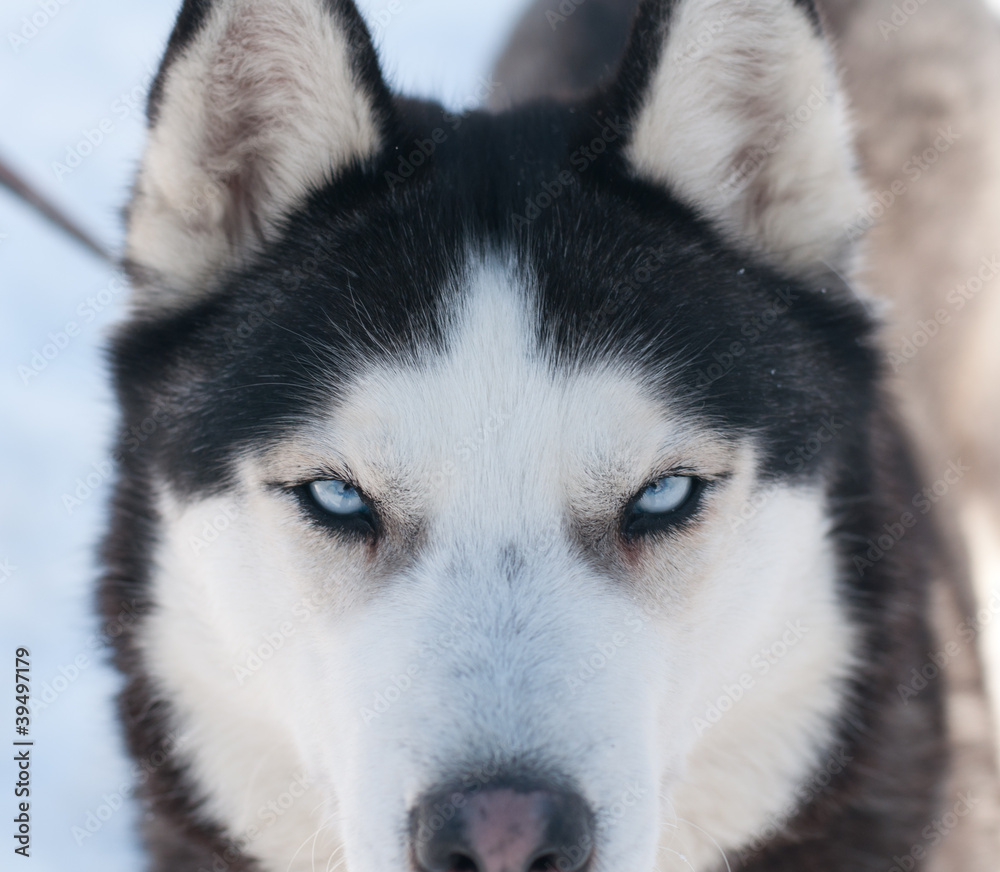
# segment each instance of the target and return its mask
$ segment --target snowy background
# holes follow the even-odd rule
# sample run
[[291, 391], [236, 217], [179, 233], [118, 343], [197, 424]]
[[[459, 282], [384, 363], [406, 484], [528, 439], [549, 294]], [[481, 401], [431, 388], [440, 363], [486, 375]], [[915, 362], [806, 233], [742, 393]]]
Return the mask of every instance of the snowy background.
[[[0, 654], [5, 675], [13, 672], [13, 649], [23, 645], [32, 651], [32, 681], [38, 708], [33, 715], [33, 857], [14, 867], [6, 823], [0, 850], [0, 868], [27, 868], [37, 872], [122, 872], [139, 868], [127, 771], [111, 703], [118, 681], [105, 664], [92, 607], [96, 543], [105, 518], [113, 410], [101, 353], [109, 325], [121, 314], [124, 292], [110, 269], [0, 189], [0, 537]], [[170, 31], [178, 0], [2, 0], [0, 24], [0, 154], [116, 252], [121, 244], [120, 208], [125, 201], [143, 138], [142, 99]], [[505, 39], [525, 0], [362, 0], [377, 37], [391, 83], [413, 94], [436, 96], [453, 108], [465, 107]], [[15, 769], [5, 752], [0, 772], [0, 816], [7, 822]], [[0, 681], [0, 741], [12, 734], [11, 680]]]
[[[112, 270], [84, 249], [59, 233], [0, 188], [0, 622], [0, 655], [5, 678], [0, 684], [0, 742], [13, 736], [13, 657], [16, 646], [30, 648], [36, 709], [30, 726], [35, 743], [32, 775], [33, 857], [14, 866], [9, 818], [15, 770], [7, 752], [0, 767], [1, 869], [24, 868], [37, 872], [132, 872], [141, 867], [128, 795], [128, 764], [122, 752], [112, 702], [118, 678], [105, 664], [91, 602], [96, 574], [95, 546], [104, 522], [114, 411], [101, 351], [110, 325], [122, 313], [124, 293]], [[119, 217], [143, 143], [143, 99], [181, 0], [1, 0], [0, 11], [0, 155], [114, 251], [121, 249], [122, 225]], [[523, 0], [365, 0], [360, 4], [376, 32], [387, 75], [395, 86], [414, 94], [436, 96], [453, 108], [467, 107], [523, 5]], [[32, 32], [31, 17], [44, 22]]]

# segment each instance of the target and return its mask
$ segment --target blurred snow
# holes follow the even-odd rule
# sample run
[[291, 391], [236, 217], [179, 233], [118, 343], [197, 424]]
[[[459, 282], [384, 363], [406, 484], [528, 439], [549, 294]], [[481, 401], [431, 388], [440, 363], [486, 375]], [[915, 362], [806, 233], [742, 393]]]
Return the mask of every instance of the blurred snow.
[[[37, 872], [130, 872], [141, 867], [134, 831], [134, 811], [127, 800], [129, 776], [111, 700], [119, 682], [96, 643], [99, 625], [91, 607], [97, 567], [94, 550], [105, 520], [109, 447], [114, 427], [114, 413], [101, 351], [110, 325], [121, 313], [124, 294], [110, 269], [0, 189], [0, 405], [4, 415], [0, 443], [0, 589], [0, 656], [10, 658], [3, 672], [11, 676], [15, 647], [30, 648], [35, 701], [42, 703], [32, 716], [31, 738], [35, 740], [32, 793], [33, 855], [27, 867]], [[120, 214], [143, 143], [143, 98], [181, 0], [4, 0], [0, 9], [0, 155], [115, 251], [121, 246]], [[391, 83], [411, 93], [439, 97], [455, 109], [469, 103], [519, 11], [521, 0], [474, 3], [449, 0], [367, 0], [360, 4], [373, 26]], [[0, 739], [13, 732], [10, 696], [0, 701]], [[0, 780], [13, 784], [13, 763], [5, 753]], [[14, 800], [6, 789], [0, 807], [5, 817]], [[11, 846], [6, 844], [0, 868], [8, 868]], [[12, 682], [4, 679], [3, 694], [12, 694]]]

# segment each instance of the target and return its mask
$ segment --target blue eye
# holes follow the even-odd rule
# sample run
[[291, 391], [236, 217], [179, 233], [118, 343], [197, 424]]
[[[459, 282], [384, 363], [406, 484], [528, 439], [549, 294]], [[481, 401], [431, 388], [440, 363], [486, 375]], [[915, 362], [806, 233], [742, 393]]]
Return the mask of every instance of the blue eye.
[[340, 480], [318, 480], [309, 483], [308, 488], [310, 495], [319, 507], [332, 515], [341, 516], [354, 516], [368, 513], [369, 509], [355, 488]]
[[684, 475], [668, 475], [648, 486], [633, 499], [622, 520], [622, 533], [629, 539], [636, 539], [648, 535], [666, 532], [687, 522], [696, 515], [702, 494], [708, 485], [705, 481], [696, 477]]
[[675, 512], [685, 504], [694, 491], [695, 487], [695, 480], [687, 476], [667, 476], [648, 487], [634, 504], [634, 511], [641, 514], [661, 515]]

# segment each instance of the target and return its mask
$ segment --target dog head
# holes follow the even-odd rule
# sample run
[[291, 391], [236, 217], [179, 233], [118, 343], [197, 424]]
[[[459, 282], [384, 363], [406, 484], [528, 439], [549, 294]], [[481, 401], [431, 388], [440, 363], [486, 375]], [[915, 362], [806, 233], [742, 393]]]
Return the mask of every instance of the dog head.
[[144, 689], [168, 726], [188, 737], [176, 759], [196, 824], [215, 827], [266, 870], [344, 867], [350, 872], [703, 869], [795, 811], [804, 782], [833, 742], [855, 641], [841, 587], [833, 501], [865, 481], [861, 423], [873, 400], [868, 318], [835, 274], [847, 267], [858, 188], [830, 60], [809, 3], [681, 0], [643, 4], [617, 80], [589, 102], [460, 115], [390, 95], [360, 15], [348, 0], [190, 0], [182, 11], [150, 99], [149, 139], [129, 212], [127, 258], [135, 289], [133, 314], [115, 342], [115, 369], [126, 420], [118, 524], [136, 540], [127, 586], [140, 591], [145, 614], [129, 636]]

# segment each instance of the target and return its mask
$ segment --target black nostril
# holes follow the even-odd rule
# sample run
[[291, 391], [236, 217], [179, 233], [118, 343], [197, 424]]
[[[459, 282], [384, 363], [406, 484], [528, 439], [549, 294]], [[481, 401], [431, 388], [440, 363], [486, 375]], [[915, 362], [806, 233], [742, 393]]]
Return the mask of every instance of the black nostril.
[[585, 801], [575, 793], [534, 784], [505, 786], [488, 786], [476, 791], [444, 791], [426, 796], [414, 810], [412, 818], [413, 855], [420, 872], [578, 872], [586, 866], [592, 852], [592, 815]]

